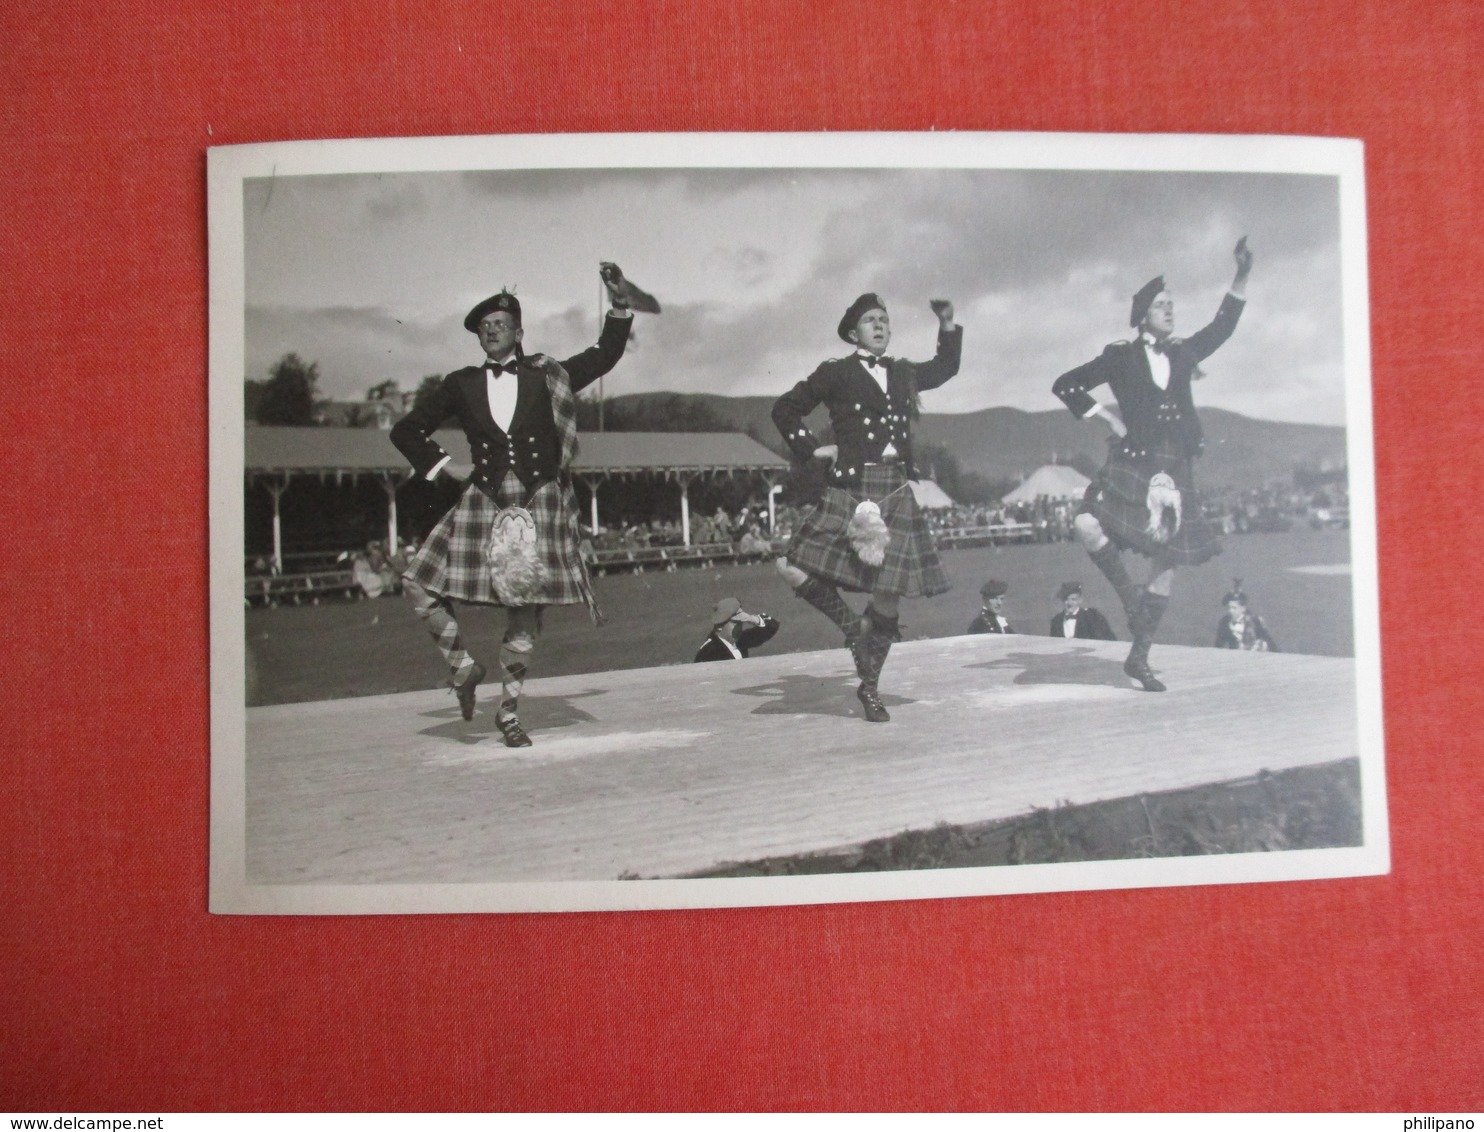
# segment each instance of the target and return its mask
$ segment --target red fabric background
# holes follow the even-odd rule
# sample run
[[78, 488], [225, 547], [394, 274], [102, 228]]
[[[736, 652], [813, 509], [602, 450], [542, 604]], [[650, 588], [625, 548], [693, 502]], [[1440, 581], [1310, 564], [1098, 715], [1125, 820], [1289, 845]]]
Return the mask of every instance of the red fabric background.
[[[1484, 914], [1476, 581], [1484, 524], [1458, 521], [1483, 462], [1480, 370], [1480, 7], [1466, 0], [1086, 3], [584, 3], [561, 7], [371, 0], [353, 5], [129, 3], [8, 4], [0, 18], [0, 228], [4, 429], [3, 892], [0, 932], [0, 1109], [686, 1108], [1350, 1108], [1429, 1111], [1484, 1108]], [[213, 918], [205, 913], [207, 791], [204, 147], [269, 139], [541, 131], [930, 129], [1277, 133], [1358, 136], [1367, 146], [1384, 660], [1395, 873], [1367, 880], [744, 911], [334, 919]]]

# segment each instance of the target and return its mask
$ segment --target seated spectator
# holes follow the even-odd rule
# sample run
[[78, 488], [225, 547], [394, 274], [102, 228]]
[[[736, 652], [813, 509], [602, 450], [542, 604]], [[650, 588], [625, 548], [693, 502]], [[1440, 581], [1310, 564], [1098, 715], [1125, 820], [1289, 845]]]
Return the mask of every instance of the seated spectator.
[[997, 579], [990, 579], [981, 588], [981, 610], [967, 629], [967, 634], [1011, 634], [1015, 632], [1009, 621], [1003, 614], [1004, 598], [1008, 590], [1007, 583]]
[[1050, 635], [1054, 637], [1084, 639], [1117, 640], [1105, 616], [1093, 607], [1082, 605], [1083, 590], [1079, 582], [1066, 582], [1060, 588], [1057, 595], [1063, 607], [1051, 620]]
[[772, 638], [778, 630], [779, 622], [765, 614], [751, 614], [743, 611], [736, 597], [727, 597], [718, 602], [711, 613], [712, 629], [695, 656], [694, 663], [747, 658], [750, 650], [760, 646]]
[[1241, 578], [1233, 580], [1233, 589], [1224, 596], [1225, 613], [1217, 625], [1215, 647], [1250, 651], [1280, 651], [1261, 618], [1249, 610], [1247, 596], [1241, 588]]

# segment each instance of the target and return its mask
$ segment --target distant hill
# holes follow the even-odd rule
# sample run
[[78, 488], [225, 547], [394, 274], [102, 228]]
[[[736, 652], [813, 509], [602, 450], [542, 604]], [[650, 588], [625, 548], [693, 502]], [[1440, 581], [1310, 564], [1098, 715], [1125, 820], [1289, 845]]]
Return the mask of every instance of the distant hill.
[[[1047, 462], [1071, 463], [1079, 454], [1096, 468], [1106, 456], [1108, 431], [1102, 424], [1078, 421], [1063, 409], [1031, 412], [1008, 408], [993, 408], [965, 414], [924, 414], [914, 434], [924, 442], [944, 445], [967, 471], [977, 472], [993, 480], [1021, 478]], [[1214, 407], [1199, 411], [1207, 438], [1206, 451], [1198, 467], [1198, 483], [1210, 490], [1258, 486], [1278, 477], [1286, 478], [1300, 462], [1321, 467], [1343, 466], [1346, 456], [1344, 427], [1265, 421]], [[774, 398], [691, 394], [682, 396], [737, 431], [746, 432], [776, 452], [786, 452], [770, 416]], [[609, 406], [622, 406], [628, 416], [643, 417], [646, 407], [673, 406], [675, 394], [638, 394], [610, 398]], [[809, 419], [816, 432], [823, 433], [828, 418], [821, 408]]]

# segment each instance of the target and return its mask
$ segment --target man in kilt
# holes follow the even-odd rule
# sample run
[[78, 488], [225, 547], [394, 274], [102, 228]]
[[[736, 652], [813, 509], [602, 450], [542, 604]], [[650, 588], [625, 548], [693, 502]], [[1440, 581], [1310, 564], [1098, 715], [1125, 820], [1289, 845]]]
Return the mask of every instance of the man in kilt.
[[[507, 747], [531, 746], [517, 713], [519, 695], [532, 658], [544, 605], [585, 603], [596, 622], [599, 615], [586, 567], [579, 551], [578, 512], [568, 469], [577, 449], [574, 394], [612, 369], [625, 351], [631, 320], [622, 275], [614, 265], [601, 269], [612, 305], [596, 345], [562, 362], [522, 351], [521, 307], [515, 295], [503, 291], [476, 304], [463, 321], [466, 329], [477, 335], [488, 360], [452, 372], [390, 431], [390, 438], [419, 474], [432, 481], [442, 474], [467, 485], [457, 503], [435, 526], [403, 575], [404, 592], [450, 665], [450, 680], [465, 720], [474, 718], [476, 690], [487, 670], [464, 649], [451, 600], [507, 607], [507, 624], [496, 664], [503, 689], [496, 721]], [[474, 464], [466, 478], [432, 436], [448, 418], [455, 418], [468, 439]], [[510, 578], [492, 572], [490, 553], [498, 515], [500, 529], [525, 533], [526, 551], [511, 557]], [[506, 508], [525, 508], [527, 516]]]
[[[1187, 339], [1174, 338], [1174, 304], [1161, 276], [1150, 281], [1134, 295], [1129, 324], [1140, 332], [1134, 340], [1113, 343], [1096, 359], [1059, 377], [1052, 390], [1078, 418], [1102, 417], [1112, 432], [1109, 460], [1089, 486], [1073, 526], [1077, 538], [1120, 596], [1134, 642], [1123, 669], [1147, 691], [1165, 691], [1147, 663], [1151, 644], [1169, 600], [1175, 567], [1202, 563], [1221, 551], [1218, 534], [1205, 518], [1193, 477], [1193, 463], [1203, 450], [1203, 432], [1191, 398], [1191, 381], [1202, 376], [1198, 364], [1229, 339], [1242, 313], [1252, 257], [1244, 236], [1235, 246], [1236, 275], [1212, 322]], [[1123, 548], [1148, 557], [1152, 561], [1146, 586], [1133, 583], [1121, 560]], [[1107, 384], [1119, 406], [1117, 415], [1094, 398], [1088, 390]]]
[[[951, 588], [908, 483], [912, 476], [911, 424], [917, 413], [917, 392], [941, 386], [958, 372], [963, 336], [949, 301], [930, 302], [940, 324], [935, 358], [919, 364], [885, 356], [891, 330], [885, 305], [877, 295], [867, 292], [849, 306], [836, 331], [855, 351], [846, 357], [828, 360], [776, 402], [771, 416], [798, 461], [830, 460], [823, 499], [803, 518], [778, 566], [798, 595], [832, 620], [843, 632], [861, 681], [857, 694], [869, 722], [886, 722], [890, 718], [878, 694], [878, 678], [898, 630], [898, 603], [901, 596], [932, 596]], [[828, 409], [836, 444], [822, 446], [803, 421], [821, 403]], [[840, 596], [840, 589], [871, 595], [863, 616], [857, 618]]]

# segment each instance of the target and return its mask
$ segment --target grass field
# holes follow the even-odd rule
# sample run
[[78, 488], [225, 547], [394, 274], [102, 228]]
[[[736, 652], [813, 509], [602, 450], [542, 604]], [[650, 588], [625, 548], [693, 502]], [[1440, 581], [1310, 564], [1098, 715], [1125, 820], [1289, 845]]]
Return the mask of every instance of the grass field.
[[[773, 613], [783, 624], [767, 651], [788, 652], [836, 647], [839, 635], [823, 617], [795, 598], [770, 564], [603, 577], [594, 582], [609, 623], [595, 630], [581, 606], [548, 609], [532, 678], [690, 662], [709, 629], [707, 615], [716, 599], [735, 595], [747, 610]], [[406, 603], [398, 597], [246, 611], [249, 705], [325, 700], [438, 687], [447, 678], [441, 657]], [[1158, 638], [1161, 642], [1206, 646], [1213, 642], [1222, 597], [1236, 574], [1284, 651], [1335, 656], [1354, 655], [1348, 531], [1302, 531], [1229, 537], [1222, 556], [1202, 567], [1182, 571]], [[961, 634], [977, 612], [979, 584], [992, 575], [1010, 583], [1006, 613], [1019, 632], [1044, 635], [1058, 607], [1053, 594], [1062, 580], [1081, 580], [1091, 603], [1102, 609], [1121, 636], [1124, 628], [1116, 597], [1076, 544], [1055, 544], [947, 551], [942, 557], [956, 588], [933, 599], [902, 602], [902, 631], [909, 640]], [[493, 658], [504, 626], [502, 611], [467, 606], [459, 612], [466, 643], [476, 657]], [[890, 686], [890, 660], [882, 684]]]
[[1034, 809], [1029, 815], [981, 823], [936, 826], [829, 851], [729, 864], [694, 875], [708, 877], [774, 876], [1114, 860], [1356, 846], [1363, 843], [1359, 763], [1352, 759], [1318, 766], [1297, 768], [1236, 781], [1081, 805]]

